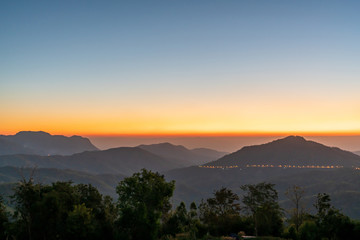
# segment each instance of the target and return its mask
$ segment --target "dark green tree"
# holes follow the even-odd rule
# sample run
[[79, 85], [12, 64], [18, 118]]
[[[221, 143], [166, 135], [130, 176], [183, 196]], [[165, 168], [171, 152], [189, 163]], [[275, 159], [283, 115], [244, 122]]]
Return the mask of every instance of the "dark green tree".
[[8, 235], [7, 231], [8, 223], [9, 223], [8, 214], [6, 210], [5, 205], [3, 203], [3, 198], [0, 194], [0, 239], [6, 239]]
[[75, 205], [73, 211], [69, 212], [66, 222], [67, 220], [67, 228], [66, 230], [67, 234], [66, 239], [82, 240], [89, 239], [90, 236], [91, 238], [91, 234], [95, 233], [94, 225], [93, 222], [94, 216], [92, 213], [92, 209], [86, 207], [84, 203], [76, 205]]
[[117, 204], [119, 215], [119, 219], [117, 222], [119, 232], [119, 236], [123, 239], [140, 240], [150, 240], [157, 239], [160, 227], [160, 221], [163, 213], [169, 210], [170, 203], [169, 201], [173, 193], [175, 184], [174, 181], [166, 182], [164, 176], [144, 169], [140, 173], [136, 173], [120, 182], [116, 189], [116, 191], [119, 196]]
[[283, 225], [282, 218], [282, 210], [278, 203], [278, 194], [274, 187], [274, 184], [262, 182], [262, 183], [251, 185], [253, 184], [244, 185], [240, 187], [245, 193], [243, 196], [242, 201], [245, 205], [245, 209], [251, 214], [254, 224], [254, 231], [256, 236], [261, 235], [279, 236], [282, 232]]
[[73, 187], [75, 192], [78, 199], [77, 204], [83, 204], [87, 209], [91, 210], [91, 216], [92, 214], [91, 222], [92, 228], [88, 228], [93, 230], [92, 234], [87, 234], [90, 235], [89, 239], [98, 239], [102, 238], [111, 239], [113, 238], [113, 224], [116, 218], [116, 212], [115, 207], [110, 196], [102, 196], [96, 188], [90, 184], [78, 184]]
[[113, 238], [113, 226], [115, 207], [107, 198], [104, 199], [97, 189], [89, 185], [80, 184], [73, 186], [71, 182], [55, 182], [50, 185], [34, 184], [31, 179], [22, 181], [15, 187], [15, 192], [12, 198], [15, 204], [15, 212], [14, 217], [15, 221], [12, 225], [12, 236], [17, 239], [98, 239], [104, 237], [107, 239]]
[[189, 227], [190, 221], [190, 216], [188, 213], [184, 202], [181, 202], [179, 206], [173, 211], [171, 211], [168, 215], [167, 219], [164, 221], [163, 226], [163, 234], [166, 235], [170, 235], [174, 236], [179, 233], [183, 233], [187, 232]]
[[308, 221], [304, 221], [300, 226], [298, 231], [298, 235], [300, 240], [317, 240], [319, 235], [318, 232], [318, 228], [315, 222], [310, 220], [306, 220]]
[[240, 210], [239, 197], [229, 189], [223, 187], [223, 188], [214, 192], [214, 197], [202, 202], [199, 207], [200, 211], [200, 218], [208, 227], [211, 233], [215, 235], [221, 235], [228, 234], [234, 231], [234, 227], [239, 220], [240, 216]]
[[15, 193], [12, 197], [12, 200], [15, 205], [15, 209], [14, 218], [17, 219], [15, 232], [10, 233], [14, 235], [19, 239], [27, 239], [32, 240], [34, 234], [36, 235], [37, 230], [37, 226], [36, 217], [39, 211], [38, 204], [41, 198], [41, 190], [42, 186], [39, 184], [34, 184], [32, 178], [28, 179], [30, 180], [22, 179], [14, 189]]
[[316, 221], [319, 231], [320, 237], [325, 237], [332, 240], [343, 239], [352, 239], [351, 237], [354, 231], [354, 226], [349, 217], [344, 215], [337, 209], [331, 205], [331, 199], [329, 195], [325, 193], [319, 193], [316, 198], [316, 202], [314, 205], [317, 211], [317, 213], [315, 217]]
[[304, 206], [302, 202], [305, 192], [304, 188], [295, 185], [293, 186], [288, 188], [285, 193], [286, 197], [290, 200], [293, 205], [293, 207], [289, 212], [291, 217], [290, 220], [294, 225], [297, 233], [299, 228], [303, 221], [305, 214]]
[[198, 228], [202, 226], [200, 226], [200, 222], [197, 216], [197, 209], [196, 205], [193, 201], [190, 206], [190, 211], [187, 211], [186, 207], [184, 202], [181, 202], [179, 206], [173, 211], [169, 212], [169, 213], [163, 223], [162, 230], [163, 235], [171, 235], [175, 238], [176, 234], [182, 233], [188, 240], [196, 239], [198, 232]]
[[284, 238], [288, 239], [297, 240], [298, 238], [298, 230], [297, 232], [296, 228], [294, 224], [292, 224], [286, 229], [285, 230], [283, 236]]

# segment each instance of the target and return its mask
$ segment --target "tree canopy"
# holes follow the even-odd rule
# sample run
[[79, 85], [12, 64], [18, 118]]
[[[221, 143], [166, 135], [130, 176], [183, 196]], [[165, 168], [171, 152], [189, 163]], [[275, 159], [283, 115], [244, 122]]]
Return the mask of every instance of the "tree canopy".
[[352, 239], [360, 239], [360, 222], [352, 220], [331, 204], [331, 197], [325, 193], [319, 193], [316, 197], [314, 202], [315, 214], [305, 213], [301, 206], [302, 187], [296, 187], [289, 189], [287, 195], [303, 218], [299, 223], [292, 218], [286, 220], [278, 203], [278, 194], [273, 184], [265, 182], [240, 186], [244, 193], [239, 196], [230, 189], [224, 187], [214, 191], [212, 196], [202, 201], [198, 208], [195, 203], [191, 203], [188, 209], [183, 201], [173, 209], [170, 202], [175, 186], [174, 181], [167, 181], [162, 174], [144, 170], [120, 181], [116, 189], [118, 196], [116, 203], [108, 196], [103, 196], [92, 184], [74, 184], [70, 182], [57, 182], [47, 185], [24, 179], [17, 184], [11, 198], [12, 212], [5, 206], [6, 202], [0, 195], [0, 239], [31, 240], [49, 239], [64, 240], [100, 239], [129, 240], [176, 240], [219, 239], [215, 237], [228, 236], [221, 239], [235, 238], [246, 233], [251, 235], [279, 237], [296, 240], [318, 240], [324, 238], [331, 240]]
[[152, 240], [157, 238], [160, 227], [160, 220], [163, 213], [170, 210], [171, 206], [169, 201], [173, 193], [175, 185], [174, 181], [166, 182], [163, 175], [143, 169], [140, 173], [136, 173], [120, 182], [116, 189], [119, 197], [118, 199], [117, 206], [119, 217], [117, 226], [122, 230], [120, 231], [122, 239], [141, 240]]

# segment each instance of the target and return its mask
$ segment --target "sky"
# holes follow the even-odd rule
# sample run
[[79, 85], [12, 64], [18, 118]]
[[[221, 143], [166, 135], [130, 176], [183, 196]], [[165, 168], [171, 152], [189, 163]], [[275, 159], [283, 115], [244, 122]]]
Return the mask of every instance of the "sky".
[[0, 134], [13, 134], [21, 130], [46, 131], [53, 134], [99, 136], [152, 136], [156, 135], [209, 136], [296, 134], [304, 135], [360, 135], [360, 1], [307, 1], [269, 0], [207, 1], [66, 1], [0, 1]]

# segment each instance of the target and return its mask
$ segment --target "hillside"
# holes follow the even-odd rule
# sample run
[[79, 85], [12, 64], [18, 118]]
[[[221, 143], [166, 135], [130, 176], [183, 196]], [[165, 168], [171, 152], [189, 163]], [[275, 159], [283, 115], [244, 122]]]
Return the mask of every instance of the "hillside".
[[98, 150], [90, 141], [89, 139], [78, 136], [67, 137], [60, 135], [52, 135], [48, 133], [40, 131], [39, 132], [27, 131], [23, 131], [13, 135], [0, 135], [0, 155], [17, 154], [24, 154], [51, 155], [69, 155], [86, 151], [93, 151]]
[[355, 151], [357, 152], [353, 152], [356, 154], [360, 156], [360, 151]]
[[360, 208], [358, 204], [360, 200], [360, 191], [358, 187], [360, 183], [360, 171], [352, 169], [306, 169], [262, 168], [248, 168], [242, 169], [238, 168], [230, 169], [211, 169], [196, 167], [188, 167], [190, 168], [176, 169], [164, 173], [168, 180], [176, 180], [176, 186], [174, 196], [174, 202], [185, 201], [188, 205], [193, 201], [198, 202], [211, 196], [214, 190], [226, 187], [231, 189], [241, 196], [242, 192], [240, 186], [246, 184], [256, 184], [264, 181], [276, 184], [276, 188], [279, 193], [279, 199], [282, 207], [289, 208], [289, 202], [284, 194], [287, 188], [296, 185], [301, 186], [305, 188], [305, 204], [308, 210], [312, 209], [316, 194], [324, 192], [330, 194], [334, 206], [342, 210], [346, 214], [353, 218], [360, 219]]
[[238, 151], [225, 156], [217, 160], [204, 165], [207, 166], [234, 166], [244, 167], [248, 165], [267, 165], [282, 166], [286, 165], [295, 166], [340, 166], [347, 167], [360, 166], [360, 156], [350, 152], [342, 150], [338, 148], [330, 147], [311, 141], [306, 141], [303, 137], [295, 136], [291, 136], [261, 145], [243, 147], [242, 149]]
[[213, 161], [225, 155], [227, 153], [220, 152], [210, 149], [205, 148], [191, 149], [193, 150], [188, 149], [183, 146], [179, 145], [175, 145], [168, 143], [158, 143], [160, 144], [143, 145], [139, 145], [138, 147], [155, 154], [159, 156], [163, 157], [175, 163], [179, 164], [183, 167], [191, 166], [195, 165], [199, 165]]
[[29, 167], [46, 168], [69, 169], [97, 174], [107, 173], [129, 175], [144, 168], [155, 171], [163, 171], [179, 167], [180, 166], [168, 160], [137, 147], [134, 148], [130, 147], [123, 147], [121, 148], [115, 148], [102, 151], [89, 151], [68, 156], [59, 156], [61, 155], [51, 156], [25, 155], [8, 155], [0, 156], [0, 166]]
[[228, 152], [224, 152], [218, 151], [212, 149], [206, 148], [194, 148], [196, 149], [191, 149], [190, 151], [198, 155], [204, 156], [211, 158], [219, 159], [219, 158], [224, 156], [228, 154]]
[[[306, 169], [259, 168], [233, 169], [224, 170], [220, 169], [208, 169], [196, 167], [188, 167], [190, 168], [175, 169], [164, 173], [167, 179], [177, 181], [172, 203], [177, 206], [183, 200], [188, 205], [193, 201], [200, 203], [201, 199], [205, 199], [211, 196], [214, 191], [223, 187], [228, 187], [241, 196], [240, 186], [244, 184], [254, 184], [264, 181], [274, 183], [279, 193], [279, 199], [282, 207], [286, 209], [290, 207], [289, 203], [284, 194], [287, 188], [295, 184], [304, 187], [306, 192], [304, 199], [308, 210], [312, 209], [316, 194], [322, 192], [330, 194], [334, 205], [352, 218], [360, 219], [360, 209], [358, 203], [360, 200], [360, 192], [358, 188], [360, 181], [360, 171], [351, 169], [332, 169], [328, 170], [322, 169], [318, 170]], [[34, 177], [35, 182], [48, 183], [59, 181], [67, 181], [71, 180], [75, 183], [89, 183], [97, 187], [101, 193], [109, 195], [116, 199], [115, 186], [126, 176], [115, 174], [92, 174], [80, 171], [60, 169], [42, 169], [40, 168], [35, 170]], [[0, 194], [7, 196], [11, 195], [13, 183], [17, 182], [23, 177], [28, 178], [34, 169], [22, 169], [11, 167], [0, 167]]]
[[[279, 164], [304, 165], [308, 164], [323, 165], [335, 164], [347, 167], [357, 164], [360, 157], [356, 155], [337, 148], [331, 148], [315, 142], [305, 140], [304, 138], [291, 136], [268, 143], [256, 146], [245, 147], [238, 151], [202, 167], [195, 166], [182, 168], [184, 156], [192, 156], [189, 152], [193, 151], [180, 146], [168, 144], [143, 145], [139, 147], [114, 148], [102, 151], [89, 151], [68, 156], [8, 155], [0, 157], [0, 191], [7, 192], [11, 191], [11, 183], [15, 182], [23, 175], [28, 177], [31, 169], [21, 170], [11, 167], [4, 166], [27, 167], [36, 167], [36, 181], [48, 183], [55, 181], [64, 181], [71, 180], [77, 183], [91, 183], [96, 186], [104, 193], [116, 197], [115, 188], [119, 180], [136, 172], [142, 168], [162, 172], [168, 180], [176, 180], [176, 187], [172, 201], [175, 205], [184, 200], [188, 204], [193, 201], [200, 203], [201, 199], [209, 198], [214, 190], [224, 187], [230, 188], [241, 196], [240, 186], [244, 184], [252, 184], [264, 181], [276, 184], [282, 207], [286, 208], [290, 205], [284, 194], [287, 188], [295, 184], [304, 187], [306, 191], [306, 206], [311, 210], [316, 193], [325, 192], [331, 195], [334, 205], [352, 218], [360, 219], [360, 209], [358, 205], [360, 194], [358, 187], [360, 183], [360, 171], [352, 168], [324, 169], [271, 167], [246, 167], [246, 165]], [[214, 169], [205, 166], [231, 166], [238, 164], [238, 168], [228, 168]], [[157, 151], [158, 155], [143, 149]]]
[[23, 178], [28, 179], [32, 176], [36, 183], [49, 184], [53, 182], [60, 181], [71, 181], [76, 184], [80, 183], [87, 184], [91, 184], [99, 189], [101, 193], [115, 197], [115, 186], [126, 176], [118, 174], [119, 175], [99, 174], [100, 175], [91, 174], [79, 171], [60, 169], [44, 168], [38, 169], [26, 168], [4, 167], [0, 167], [0, 192], [4, 196], [8, 196], [12, 194], [11, 188], [10, 186], [18, 182]]
[[19, 154], [34, 154], [35, 152], [35, 151], [31, 149], [17, 143], [6, 140], [1, 136], [0, 137], [0, 155], [4, 155]]

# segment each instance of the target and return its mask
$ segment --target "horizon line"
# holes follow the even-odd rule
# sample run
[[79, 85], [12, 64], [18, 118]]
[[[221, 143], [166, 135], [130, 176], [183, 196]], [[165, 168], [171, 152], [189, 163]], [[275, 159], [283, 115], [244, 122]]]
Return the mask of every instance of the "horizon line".
[[82, 136], [97, 137], [257, 137], [288, 136], [335, 136], [339, 137], [342, 136], [360, 136], [360, 132], [240, 132], [230, 133], [226, 132], [206, 133], [200, 133], [124, 133], [102, 134], [82, 134]]
[[132, 133], [80, 133], [72, 132], [63, 131], [65, 132], [58, 131], [36, 130], [23, 130], [19, 131], [6, 131], [0, 134], [1, 135], [14, 135], [19, 132], [25, 131], [34, 132], [46, 132], [52, 135], [76, 136], [97, 137], [254, 137], [291, 136], [339, 136], [360, 136], [360, 131], [272, 131], [274, 132], [266, 131], [260, 131], [226, 132], [154, 132]]
[[0, 131], [0, 135], [14, 135], [20, 132], [45, 132], [53, 135], [76, 136], [103, 137], [260, 137], [283, 136], [360, 136], [360, 130], [352, 131], [245, 131], [223, 132], [192, 132], [188, 131], [180, 132], [176, 131], [172, 132], [145, 132], [123, 133], [107, 133], [75, 132], [64, 131], [38, 130], [20, 130], [18, 131]]

